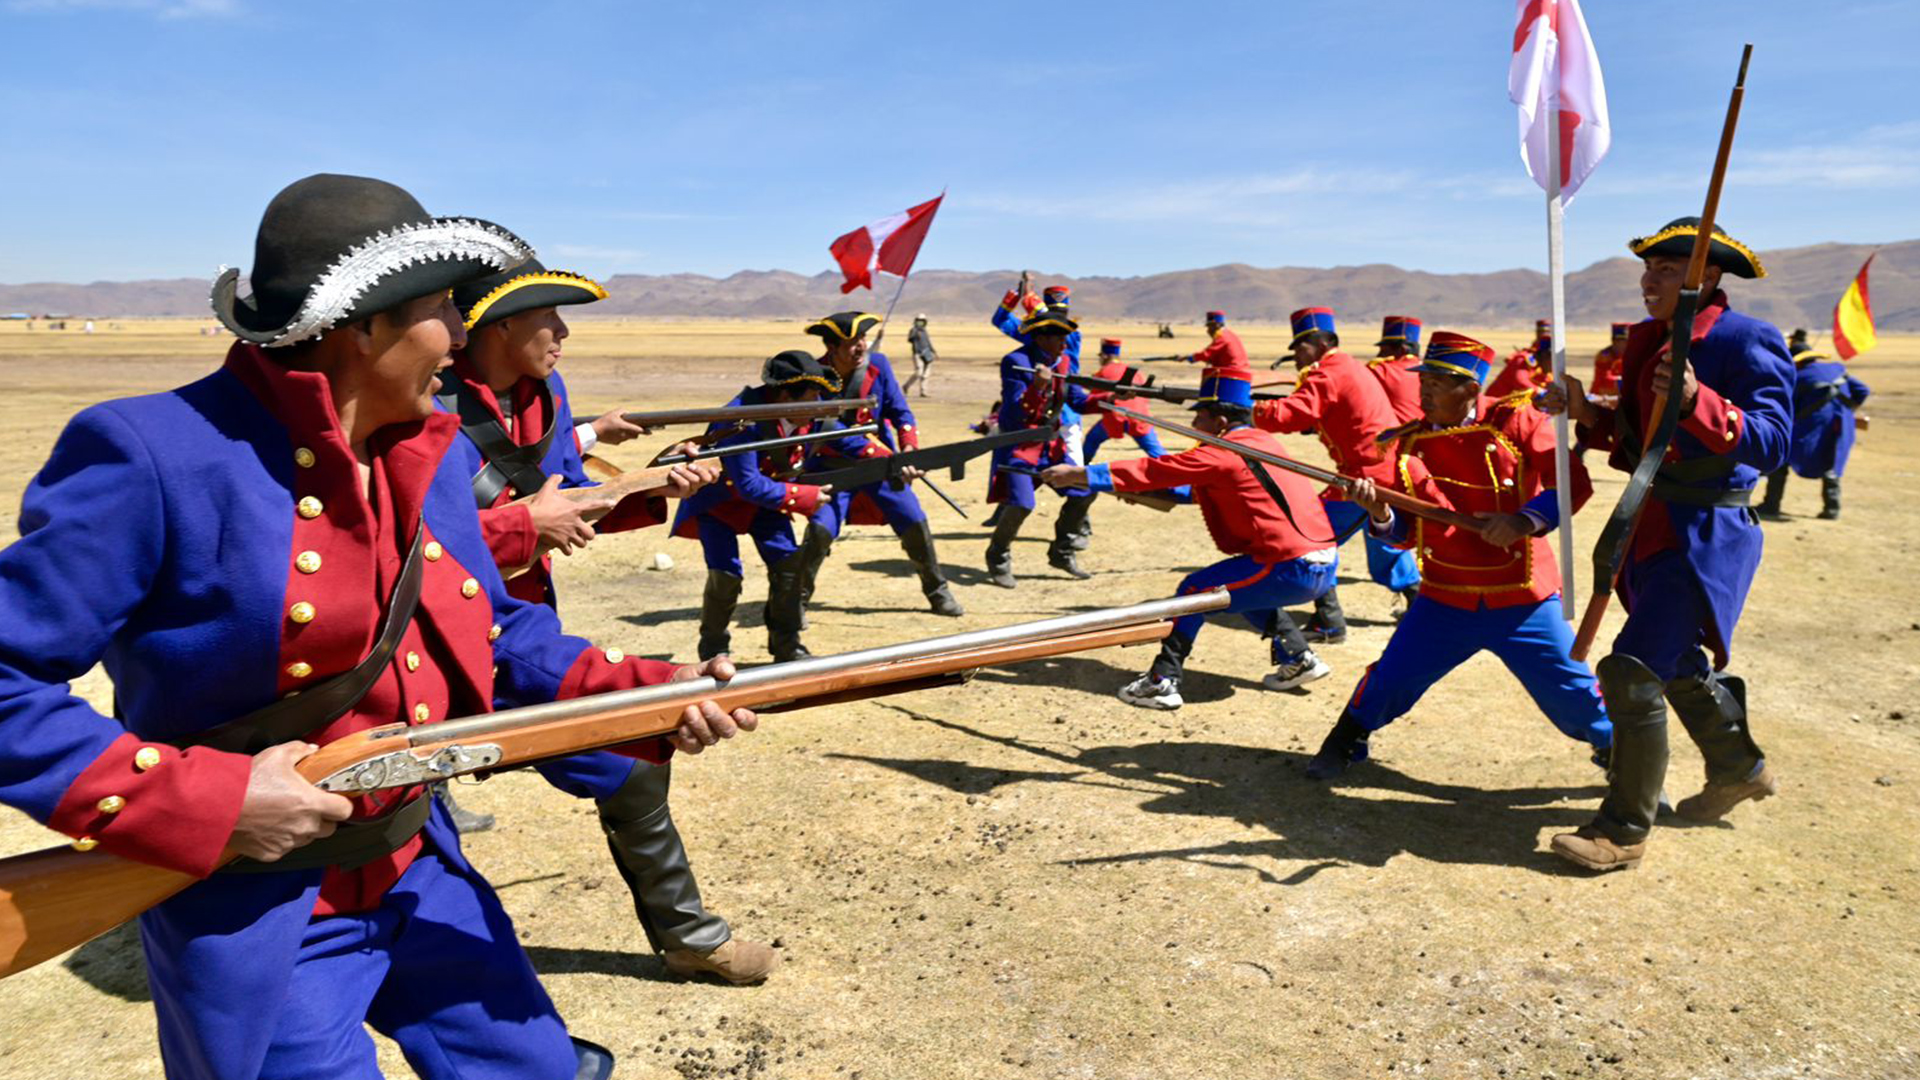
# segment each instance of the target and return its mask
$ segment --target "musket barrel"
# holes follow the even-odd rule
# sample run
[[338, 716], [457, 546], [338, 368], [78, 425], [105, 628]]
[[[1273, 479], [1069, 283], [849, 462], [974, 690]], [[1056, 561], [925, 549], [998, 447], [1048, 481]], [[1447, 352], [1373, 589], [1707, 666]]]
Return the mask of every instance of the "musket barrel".
[[649, 428], [691, 424], [734, 422], [750, 423], [764, 420], [814, 418], [836, 416], [848, 410], [877, 407], [877, 400], [869, 397], [856, 399], [830, 399], [808, 402], [772, 403], [753, 405], [627, 412], [621, 415], [630, 423]]
[[805, 433], [740, 444], [721, 445], [705, 448], [691, 455], [667, 455], [657, 458], [653, 464], [667, 466], [736, 455], [810, 444], [844, 437], [870, 435], [879, 432], [878, 424], [865, 424], [825, 431]]
[[1074, 633], [1163, 620], [1224, 609], [1228, 602], [1225, 592], [1208, 592], [909, 642], [744, 669], [725, 684], [711, 678], [661, 684], [514, 709], [407, 729], [411, 746], [466, 739], [535, 724], [562, 721], [619, 708], [641, 707], [681, 699], [696, 700], [722, 689], [749, 689], [790, 679], [828, 675], [854, 668], [914, 659], [987, 646], [1013, 644]]

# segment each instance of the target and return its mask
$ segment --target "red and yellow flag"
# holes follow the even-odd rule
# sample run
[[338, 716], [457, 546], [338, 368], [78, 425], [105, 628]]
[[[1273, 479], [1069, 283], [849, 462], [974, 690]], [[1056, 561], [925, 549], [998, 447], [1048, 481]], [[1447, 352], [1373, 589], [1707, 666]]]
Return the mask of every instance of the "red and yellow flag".
[[1833, 339], [1839, 359], [1847, 360], [1872, 349], [1877, 342], [1872, 318], [1868, 280], [1868, 273], [1873, 257], [1871, 254], [1833, 310]]

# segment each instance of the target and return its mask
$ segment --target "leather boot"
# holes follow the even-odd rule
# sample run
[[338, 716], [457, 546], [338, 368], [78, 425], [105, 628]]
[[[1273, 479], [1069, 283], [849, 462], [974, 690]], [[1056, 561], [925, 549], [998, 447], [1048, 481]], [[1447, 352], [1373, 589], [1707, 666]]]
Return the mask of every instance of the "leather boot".
[[1064, 500], [1060, 514], [1056, 521], [1055, 536], [1048, 553], [1049, 564], [1077, 579], [1087, 579], [1093, 575], [1078, 564], [1074, 540], [1087, 520], [1094, 495], [1069, 496]]
[[431, 790], [434, 797], [440, 800], [446, 808], [459, 835], [467, 835], [491, 830], [497, 821], [494, 815], [476, 812], [459, 806], [452, 794], [450, 783], [444, 782], [432, 785]]
[[[639, 762], [622, 788], [599, 803], [600, 819], [615, 863], [633, 895], [636, 913], [652, 948], [664, 954], [668, 967], [685, 975], [690, 970], [708, 971], [736, 983], [762, 981], [778, 960], [766, 946], [734, 939], [725, 920], [705, 910], [684, 846], [671, 817], [668, 798], [672, 766]], [[726, 964], [714, 962], [724, 948]]]
[[1763, 799], [1777, 793], [1777, 783], [1747, 728], [1744, 680], [1734, 676], [1712, 673], [1675, 679], [1665, 684], [1667, 698], [1706, 761], [1706, 785], [1699, 794], [1682, 800], [1674, 809], [1681, 816], [1693, 821], [1716, 822], [1742, 801]]
[[[1085, 551], [1090, 547], [1093, 531], [1090, 516], [1083, 520], [1071, 540], [1071, 545], [1075, 551]], [[1096, 496], [1089, 496], [1090, 500]]]
[[1609, 791], [1594, 821], [1576, 832], [1554, 836], [1551, 846], [1556, 854], [1591, 870], [1622, 869], [1636, 864], [1644, 853], [1645, 841], [1657, 816], [1668, 758], [1666, 701], [1660, 679], [1640, 661], [1632, 656], [1616, 653], [1603, 659], [1595, 666], [1607, 712], [1615, 728], [1608, 781]]
[[808, 553], [802, 548], [768, 566], [768, 596], [765, 609], [765, 621], [768, 632], [768, 646], [775, 662], [787, 662], [811, 655], [801, 641], [803, 572]]
[[740, 577], [725, 571], [709, 569], [702, 600], [697, 655], [703, 661], [730, 652], [730, 628], [743, 583]]
[[1767, 475], [1763, 498], [1757, 509], [1758, 516], [1770, 520], [1783, 520], [1782, 502], [1789, 471], [1785, 465], [1781, 468]]
[[614, 1070], [615, 1058], [611, 1051], [604, 1046], [570, 1035], [576, 1053], [577, 1065], [575, 1080], [609, 1080]]
[[1307, 765], [1306, 774], [1309, 779], [1322, 780], [1334, 778], [1342, 774], [1353, 764], [1365, 761], [1368, 755], [1368, 737], [1370, 733], [1350, 710], [1343, 711], [1336, 724], [1325, 738], [1320, 748]]
[[902, 547], [917, 572], [923, 592], [934, 614], [955, 618], [964, 615], [964, 610], [954, 597], [938, 560], [929, 523], [924, 519], [910, 525], [899, 534]]
[[802, 630], [807, 629], [809, 624], [807, 609], [811, 601], [820, 569], [830, 554], [835, 538], [834, 534], [810, 521], [804, 532], [800, 550], [806, 557], [802, 564], [799, 601], [800, 605], [798, 627]]
[[1030, 515], [1031, 510], [1011, 504], [1001, 504], [998, 514], [999, 519], [991, 535], [985, 558], [990, 584], [1005, 588], [1015, 588], [1017, 583], [1012, 571], [1012, 558], [1011, 545], [1025, 519]]
[[1823, 508], [1817, 517], [1827, 520], [1837, 519], [1840, 515], [1841, 480], [1838, 475], [1830, 471], [1822, 476], [1822, 490]]

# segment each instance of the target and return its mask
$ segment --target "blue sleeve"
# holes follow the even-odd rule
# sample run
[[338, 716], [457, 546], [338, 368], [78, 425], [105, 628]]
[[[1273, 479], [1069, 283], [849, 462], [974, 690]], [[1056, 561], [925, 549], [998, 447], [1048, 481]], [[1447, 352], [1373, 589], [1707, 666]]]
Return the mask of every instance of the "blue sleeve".
[[1783, 337], [1775, 327], [1755, 321], [1745, 330], [1741, 360], [1729, 366], [1729, 386], [1713, 388], [1743, 410], [1745, 418], [1743, 433], [1733, 452], [1735, 459], [1768, 474], [1786, 465], [1793, 429], [1795, 369]]
[[874, 363], [877, 376], [874, 386], [875, 395], [878, 399], [877, 414], [881, 419], [896, 426], [915, 426], [917, 422], [890, 363], [883, 354], [874, 354], [870, 359], [870, 363]]
[[1023, 354], [1017, 353], [1004, 358], [1001, 363], [1001, 389], [999, 423], [1002, 431], [1016, 430], [1027, 426], [1021, 402], [1025, 396], [1032, 377], [1032, 373], [1018, 369], [1028, 358]]
[[581, 487], [598, 485], [585, 472], [584, 461], [574, 434], [576, 423], [566, 388], [560, 374], [556, 371], [547, 376], [555, 403], [554, 432], [553, 441], [545, 462], [549, 474], [557, 473], [563, 477], [562, 487]]
[[1102, 462], [1087, 467], [1087, 486], [1089, 490], [1097, 492], [1110, 492], [1114, 490], [1112, 481], [1110, 464]]
[[1556, 488], [1545, 488], [1525, 504], [1524, 511], [1538, 516], [1544, 521], [1546, 530], [1551, 531], [1559, 526], [1559, 511]]
[[75, 416], [24, 494], [19, 519], [21, 539], [0, 551], [0, 671], [0, 803], [19, 808], [44, 824], [74, 780], [126, 730], [121, 723], [95, 711], [68, 685], [100, 661], [135, 610], [147, 599], [166, 553], [166, 521], [157, 472], [145, 444], [128, 419], [101, 405]]
[[1012, 311], [1000, 306], [996, 306], [991, 319], [992, 325], [1008, 336], [1023, 345], [1028, 344], [1028, 339], [1019, 329], [1022, 320]]
[[1869, 398], [1871, 391], [1867, 385], [1849, 374], [1846, 378], [1849, 407], [1857, 409]]
[[[740, 453], [719, 458], [722, 468], [736, 493], [753, 504], [771, 509], [779, 509], [787, 497], [787, 484], [768, 477], [761, 471], [759, 453]], [[756, 429], [749, 429], [716, 444], [723, 446], [755, 441], [763, 437]]]

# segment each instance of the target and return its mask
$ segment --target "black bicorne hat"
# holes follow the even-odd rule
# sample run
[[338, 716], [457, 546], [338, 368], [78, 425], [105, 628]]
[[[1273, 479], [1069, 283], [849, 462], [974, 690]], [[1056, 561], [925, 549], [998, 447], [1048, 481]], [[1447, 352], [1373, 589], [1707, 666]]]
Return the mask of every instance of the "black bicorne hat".
[[269, 347], [283, 346], [314, 338], [336, 327], [499, 271], [514, 268], [532, 256], [532, 249], [507, 229], [473, 218], [432, 218], [412, 195], [394, 184], [363, 177], [319, 173], [291, 184], [272, 199], [260, 222], [251, 274], [252, 294], [246, 301], [236, 297], [238, 269], [224, 269], [213, 285], [211, 300], [216, 315], [240, 339]]
[[[1654, 234], [1628, 241], [1629, 250], [1637, 257], [1662, 256], [1684, 258], [1690, 257], [1695, 239], [1699, 232], [1700, 219], [1694, 215], [1675, 219]], [[1766, 277], [1766, 272], [1755, 252], [1716, 226], [1713, 230], [1708, 257], [1709, 263], [1736, 277], [1753, 279]]]
[[453, 289], [453, 300], [460, 310], [465, 327], [470, 331], [520, 313], [544, 307], [586, 304], [607, 298], [606, 289], [593, 279], [569, 271], [549, 271], [536, 259], [529, 259], [518, 267], [464, 283]]
[[821, 337], [829, 344], [856, 339], [864, 335], [881, 322], [881, 318], [870, 313], [860, 312], [840, 312], [818, 319], [806, 328], [806, 333]]
[[784, 387], [805, 383], [817, 384], [826, 394], [839, 393], [841, 380], [820, 359], [803, 350], [786, 350], [768, 359], [763, 366], [761, 378], [763, 386]]
[[1040, 308], [1023, 321], [1020, 328], [1022, 334], [1051, 333], [1066, 335], [1078, 330], [1078, 323], [1070, 317], [1066, 308], [1062, 306]]

